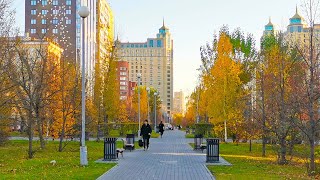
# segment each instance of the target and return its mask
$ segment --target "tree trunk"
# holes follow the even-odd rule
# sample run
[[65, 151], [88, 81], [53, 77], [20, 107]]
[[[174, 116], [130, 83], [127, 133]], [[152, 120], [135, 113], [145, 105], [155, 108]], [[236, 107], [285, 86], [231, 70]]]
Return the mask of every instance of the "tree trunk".
[[309, 175], [315, 175], [315, 167], [316, 169], [315, 165], [316, 167], [315, 162], [315, 140], [314, 142], [313, 138], [311, 138], [312, 140], [310, 142], [310, 160], [309, 171]]
[[28, 127], [28, 136], [29, 144], [28, 155], [29, 159], [32, 159], [33, 157], [33, 126], [32, 113], [30, 112], [29, 111]]
[[278, 162], [279, 160], [278, 164], [282, 165], [287, 164], [286, 155], [286, 142], [284, 137], [282, 137], [280, 141], [280, 156]]
[[100, 140], [101, 129], [100, 126], [101, 112], [101, 106], [99, 105], [98, 117], [97, 128], [97, 142], [101, 141]]
[[66, 117], [64, 113], [63, 117], [63, 121], [62, 128], [60, 135], [59, 148], [59, 152], [62, 152], [63, 150], [63, 142], [65, 135], [65, 131], [66, 121]]
[[40, 119], [39, 109], [36, 109], [36, 118], [37, 122], [38, 134], [40, 142], [40, 146], [42, 150], [43, 149], [45, 148], [45, 141], [43, 135], [43, 125], [42, 121], [43, 122], [41, 118]]
[[261, 90], [262, 106], [262, 131], [263, 129], [262, 134], [263, 132], [262, 137], [262, 157], [265, 157], [266, 155], [266, 140], [267, 136], [266, 127], [266, 118], [265, 105], [265, 101], [264, 84], [264, 73], [262, 69], [261, 76]]

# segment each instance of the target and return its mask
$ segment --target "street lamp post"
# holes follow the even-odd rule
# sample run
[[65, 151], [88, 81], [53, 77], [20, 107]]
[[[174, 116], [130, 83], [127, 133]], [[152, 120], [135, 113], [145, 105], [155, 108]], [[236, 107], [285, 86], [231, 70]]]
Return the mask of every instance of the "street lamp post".
[[150, 120], [149, 107], [149, 98], [150, 88], [148, 87], [146, 88], [147, 92], [147, 98], [148, 96], [147, 103], [147, 118], [149, 122]]
[[85, 145], [85, 53], [84, 48], [85, 40], [85, 28], [84, 26], [85, 18], [88, 17], [89, 13], [90, 13], [89, 8], [85, 6], [81, 6], [78, 13], [83, 20], [82, 23], [82, 30], [83, 28], [82, 37], [82, 113], [82, 125], [81, 132], [82, 130], [81, 137], [80, 156], [80, 164], [84, 166], [84, 165], [88, 165], [87, 154], [87, 148]]
[[140, 120], [141, 122], [140, 117], [140, 86], [141, 74], [137, 74], [138, 82], [138, 117], [139, 125], [138, 132], [138, 136], [140, 136], [140, 126], [141, 128]]
[[154, 115], [155, 113], [154, 120], [154, 129], [156, 133], [156, 109], [157, 111], [156, 102], [156, 98], [158, 94], [157, 93], [156, 91], [154, 94]]

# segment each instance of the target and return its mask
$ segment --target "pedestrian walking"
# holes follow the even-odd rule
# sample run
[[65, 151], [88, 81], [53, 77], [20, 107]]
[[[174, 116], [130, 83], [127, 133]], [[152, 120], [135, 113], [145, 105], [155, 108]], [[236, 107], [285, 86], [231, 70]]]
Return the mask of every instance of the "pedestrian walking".
[[140, 135], [141, 137], [142, 135], [144, 147], [144, 151], [148, 149], [149, 147], [149, 141], [151, 134], [152, 130], [150, 124], [149, 125], [148, 120], [145, 120], [144, 123], [141, 128]]
[[159, 125], [159, 130], [161, 137], [162, 138], [164, 130], [164, 123], [163, 125], [162, 120]]

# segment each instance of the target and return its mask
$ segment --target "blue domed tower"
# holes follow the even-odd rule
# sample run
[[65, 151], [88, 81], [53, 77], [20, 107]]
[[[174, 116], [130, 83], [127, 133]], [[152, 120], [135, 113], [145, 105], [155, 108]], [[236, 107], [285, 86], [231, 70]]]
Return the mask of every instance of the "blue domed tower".
[[304, 19], [300, 16], [298, 12], [298, 8], [296, 6], [296, 11], [295, 15], [291, 18], [290, 19], [290, 24], [288, 25], [287, 32], [290, 33], [303, 32], [303, 29], [305, 25], [304, 23]]
[[271, 18], [269, 18], [269, 21], [267, 25], [265, 25], [264, 36], [267, 35], [276, 33], [275, 32], [275, 27], [273, 23], [271, 22]]

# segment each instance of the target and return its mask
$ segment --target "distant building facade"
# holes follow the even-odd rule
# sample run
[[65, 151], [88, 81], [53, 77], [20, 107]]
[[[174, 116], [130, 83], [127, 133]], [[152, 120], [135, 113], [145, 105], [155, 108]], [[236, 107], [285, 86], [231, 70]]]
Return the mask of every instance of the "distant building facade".
[[129, 81], [133, 82], [137, 82], [137, 75], [141, 74], [141, 85], [154, 88], [160, 93], [160, 97], [162, 100], [164, 109], [166, 114], [171, 114], [173, 107], [173, 40], [171, 39], [171, 35], [168, 28], [164, 25], [159, 29], [159, 33], [157, 34], [156, 38], [147, 38], [147, 42], [122, 42], [118, 45], [120, 46], [119, 56], [122, 61], [127, 61], [129, 65]]
[[173, 112], [175, 113], [179, 113], [184, 114], [185, 112], [186, 107], [185, 103], [185, 99], [183, 91], [182, 90], [178, 92], [174, 92], [174, 96], [173, 103], [174, 101]]
[[[89, 87], [92, 88], [95, 63], [105, 56], [110, 47], [111, 46], [106, 46], [106, 42], [113, 41], [114, 24], [113, 14], [109, 5], [106, 0], [25, 0], [25, 32], [30, 34], [30, 37], [38, 39], [49, 38], [58, 43], [59, 45], [64, 51], [62, 56], [64, 60], [75, 62], [81, 66], [81, 62], [80, 60], [82, 49], [82, 18], [78, 15], [78, 11], [81, 6], [87, 6], [90, 10], [90, 15], [85, 20], [85, 45], [83, 48], [85, 52], [86, 60], [86, 73], [89, 80]], [[113, 42], [108, 43], [112, 44]]]

